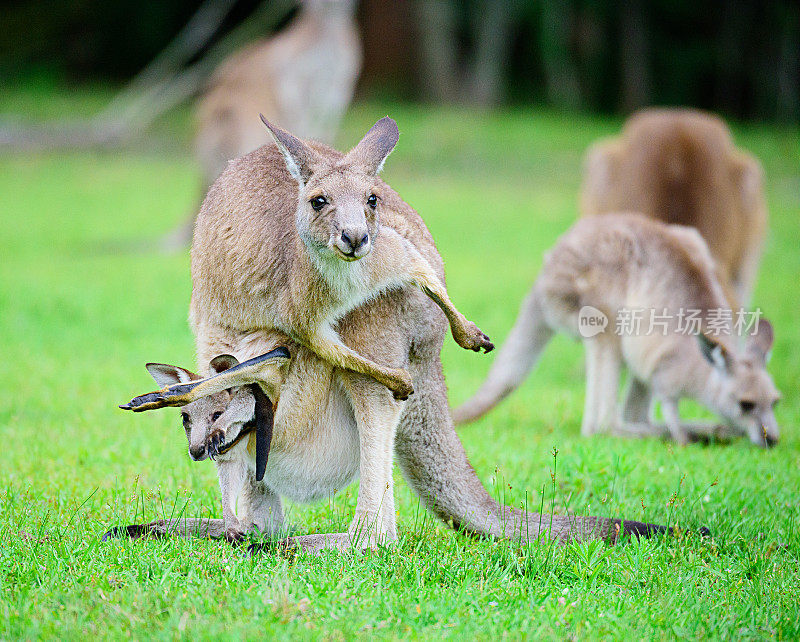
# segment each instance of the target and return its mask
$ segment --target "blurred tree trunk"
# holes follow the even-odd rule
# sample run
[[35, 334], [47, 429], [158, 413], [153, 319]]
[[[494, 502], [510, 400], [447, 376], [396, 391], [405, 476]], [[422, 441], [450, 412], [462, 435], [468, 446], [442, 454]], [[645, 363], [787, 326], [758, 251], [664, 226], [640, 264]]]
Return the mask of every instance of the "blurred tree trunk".
[[548, 99], [555, 106], [574, 109], [582, 106], [583, 100], [579, 78], [571, 54], [570, 40], [572, 16], [571, 3], [567, 0], [542, 0], [541, 5], [542, 10], [540, 36], [546, 83], [546, 91]]
[[504, 73], [510, 50], [513, 27], [517, 4], [516, 0], [483, 0], [480, 5], [480, 9], [473, 17], [473, 32], [475, 36], [474, 53], [469, 71], [468, 100], [475, 104], [485, 106], [499, 103], [503, 96]]
[[423, 85], [422, 91], [426, 98], [439, 102], [455, 102], [458, 98], [460, 82], [460, 75], [458, 63], [457, 19], [455, 5], [449, 0], [416, 0], [417, 24], [420, 39], [419, 44]]
[[717, 41], [717, 65], [715, 99], [715, 103], [724, 109], [741, 116], [744, 109], [744, 91], [743, 76], [745, 67], [744, 62], [745, 49], [742, 45], [743, 37], [749, 21], [746, 3], [742, 0], [730, 0], [724, 4], [720, 28], [720, 35]]
[[780, 45], [778, 69], [777, 107], [776, 112], [778, 120], [788, 123], [797, 123], [800, 118], [800, 5], [794, 4], [786, 8]]
[[621, 4], [620, 27], [621, 79], [621, 101], [624, 112], [629, 113], [650, 104], [652, 100], [652, 84], [650, 74], [649, 36], [644, 4], [641, 0], [624, 0]]

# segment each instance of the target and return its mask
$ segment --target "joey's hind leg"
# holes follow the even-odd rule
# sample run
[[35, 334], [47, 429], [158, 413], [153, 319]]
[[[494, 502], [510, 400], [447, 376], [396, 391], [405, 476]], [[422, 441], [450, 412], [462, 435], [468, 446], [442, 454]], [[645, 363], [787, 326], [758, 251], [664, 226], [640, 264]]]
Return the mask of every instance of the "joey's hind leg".
[[678, 399], [666, 398], [661, 400], [661, 408], [663, 413], [667, 428], [673, 440], [680, 445], [686, 445], [689, 441], [689, 436], [685, 428], [681, 423], [679, 414]]
[[581, 432], [583, 436], [589, 436], [597, 432], [612, 430], [617, 422], [617, 395], [620, 375], [621, 359], [617, 345], [609, 338], [599, 335], [584, 341], [586, 353], [586, 376], [587, 380], [585, 406]]
[[649, 415], [652, 402], [652, 393], [650, 387], [631, 373], [627, 388], [624, 402], [622, 412], [623, 421], [627, 422], [645, 424], [649, 422]]

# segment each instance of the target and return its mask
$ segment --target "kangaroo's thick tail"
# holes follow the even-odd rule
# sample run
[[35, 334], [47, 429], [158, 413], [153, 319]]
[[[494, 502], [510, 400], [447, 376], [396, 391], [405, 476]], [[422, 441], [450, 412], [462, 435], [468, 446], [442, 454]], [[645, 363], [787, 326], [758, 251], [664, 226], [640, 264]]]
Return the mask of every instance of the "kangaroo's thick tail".
[[486, 379], [476, 393], [462, 405], [453, 411], [453, 419], [458, 424], [474, 421], [492, 408], [521, 384], [538, 359], [539, 355], [552, 337], [553, 331], [545, 321], [541, 297], [535, 285], [522, 303], [518, 317], [512, 330], [497, 354]]
[[605, 517], [544, 514], [504, 505], [488, 493], [471, 466], [449, 415], [441, 366], [437, 363], [419, 363], [415, 372], [416, 393], [408, 400], [395, 442], [395, 456], [406, 480], [430, 510], [441, 520], [453, 528], [478, 536], [495, 536], [525, 543], [551, 539], [561, 543], [600, 539], [615, 543], [626, 536], [649, 537], [671, 531], [665, 526]]

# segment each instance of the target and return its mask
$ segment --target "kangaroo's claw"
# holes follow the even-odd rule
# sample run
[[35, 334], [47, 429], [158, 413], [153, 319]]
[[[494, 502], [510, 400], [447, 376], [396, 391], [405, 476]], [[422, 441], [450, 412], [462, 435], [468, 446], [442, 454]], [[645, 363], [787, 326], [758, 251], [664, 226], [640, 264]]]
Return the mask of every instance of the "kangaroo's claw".
[[390, 381], [386, 384], [392, 392], [395, 400], [406, 400], [414, 391], [413, 383], [411, 377], [407, 371], [401, 369], [396, 371], [391, 377]]
[[494, 345], [486, 334], [479, 329], [474, 323], [467, 321], [463, 327], [453, 326], [453, 337], [457, 344], [463, 348], [468, 350], [489, 352], [494, 349]]
[[206, 448], [211, 459], [214, 460], [219, 456], [221, 448], [225, 441], [225, 435], [221, 430], [217, 429], [208, 436], [206, 440]]

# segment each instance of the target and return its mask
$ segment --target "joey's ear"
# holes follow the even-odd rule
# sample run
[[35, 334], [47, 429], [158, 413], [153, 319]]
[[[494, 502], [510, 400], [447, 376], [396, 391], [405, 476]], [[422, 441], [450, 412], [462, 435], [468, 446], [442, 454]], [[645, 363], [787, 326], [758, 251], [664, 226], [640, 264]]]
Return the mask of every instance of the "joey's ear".
[[774, 340], [774, 332], [772, 324], [766, 319], [762, 318], [758, 320], [755, 333], [749, 336], [746, 346], [747, 352], [753, 355], [763, 363], [766, 364], [771, 354], [771, 350]]
[[172, 365], [156, 363], [147, 363], [145, 367], [157, 384], [161, 386], [167, 386], [179, 383], [187, 383], [191, 381], [200, 379], [199, 375], [180, 367]]
[[210, 363], [210, 368], [211, 374], [218, 374], [240, 363], [233, 355], [227, 354], [216, 356]]
[[398, 126], [394, 120], [389, 117], [385, 117], [376, 122], [363, 138], [345, 157], [346, 161], [364, 168], [369, 174], [376, 174], [380, 172], [386, 159], [398, 142], [399, 136]]
[[303, 185], [307, 182], [312, 173], [313, 153], [301, 140], [272, 124], [260, 113], [260, 118], [267, 128], [284, 158], [288, 171], [297, 182]]
[[709, 363], [719, 370], [724, 371], [730, 371], [732, 364], [732, 359], [727, 349], [713, 338], [700, 332], [697, 337], [700, 348], [703, 355]]

